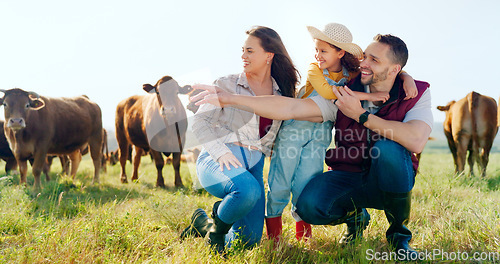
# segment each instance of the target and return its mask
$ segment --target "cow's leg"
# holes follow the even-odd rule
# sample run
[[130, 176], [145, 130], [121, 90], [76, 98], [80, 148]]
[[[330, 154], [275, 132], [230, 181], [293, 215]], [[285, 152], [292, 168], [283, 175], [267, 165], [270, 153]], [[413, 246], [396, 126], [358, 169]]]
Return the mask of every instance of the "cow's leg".
[[172, 153], [173, 156], [172, 160], [172, 164], [174, 169], [175, 179], [174, 181], [175, 187], [183, 187], [182, 178], [181, 180], [180, 172], [181, 154], [180, 152], [176, 153]]
[[46, 177], [46, 181], [50, 181], [50, 175], [49, 177], [50, 169], [52, 162], [53, 157], [52, 155], [49, 161], [49, 156], [47, 156], [43, 165], [42, 169], [43, 173]]
[[129, 153], [128, 148], [129, 150], [129, 145], [127, 142], [123, 142], [125, 143], [119, 144], [119, 158], [121, 169], [121, 174], [120, 178], [122, 183], [128, 183], [126, 172], [125, 168]]
[[102, 131], [102, 141], [101, 156], [102, 154], [101, 161], [101, 169], [105, 174], [107, 171], [107, 162], [109, 158], [109, 153], [107, 139], [107, 132], [104, 128]]
[[99, 128], [99, 130], [93, 134], [88, 143], [90, 151], [90, 154], [93, 161], [94, 169], [94, 176], [93, 183], [98, 185], [99, 181], [99, 177], [101, 164], [101, 160], [102, 150], [101, 152], [102, 144], [102, 139], [103, 135], [102, 132], [102, 128]]
[[161, 153], [153, 150], [151, 148], [150, 153], [153, 158], [154, 159], [157, 171], [157, 181], [156, 186], [159, 187], [165, 187], [164, 180], [162, 172], [162, 170], [164, 166], [164, 162], [163, 157]]
[[143, 149], [136, 146], [134, 146], [135, 151], [133, 161], [133, 171], [132, 182], [137, 181], [138, 179], [138, 170], [141, 160], [143, 153]]
[[18, 164], [15, 158], [9, 158], [6, 160], [5, 171], [8, 174], [10, 174], [11, 171], [13, 171], [17, 170], [18, 166]]
[[480, 140], [480, 146], [479, 161], [478, 161], [480, 169], [480, 175], [483, 177], [487, 176], [486, 175], [486, 170], [489, 160], [489, 156], [492, 146], [494, 137], [496, 134], [495, 132], [492, 137], [488, 138], [484, 137]]
[[455, 173], [459, 174], [458, 173], [458, 168], [457, 151], [457, 147], [453, 137], [452, 133], [448, 132], [445, 131], [445, 133], [448, 143], [450, 150], [452, 154], [453, 159], [455, 166]]
[[101, 168], [102, 172], [106, 173], [107, 171], [107, 164], [108, 156], [106, 154], [102, 154], [101, 161]]
[[465, 167], [465, 162], [468, 148], [470, 140], [470, 136], [464, 135], [460, 135], [455, 139], [457, 151], [457, 160], [456, 158], [457, 164], [456, 162], [457, 168], [457, 173], [459, 174], [463, 172]]
[[70, 175], [74, 180], [78, 169], [80, 163], [82, 159], [82, 155], [80, 151], [80, 149], [78, 149], [68, 155], [71, 165], [71, 170]]
[[474, 164], [477, 157], [476, 152], [472, 147], [469, 149], [468, 159], [467, 159], [470, 171], [470, 175], [473, 176], [474, 176]]
[[40, 152], [35, 153], [32, 167], [32, 171], [34, 178], [34, 184], [37, 189], [41, 189], [41, 183], [40, 176], [44, 166], [46, 162], [46, 152], [38, 151]]
[[69, 175], [70, 173], [70, 163], [69, 159], [67, 155], [58, 155], [58, 157], [60, 161], [62, 169], [62, 171], [61, 173], [65, 175]]
[[19, 170], [20, 174], [20, 183], [26, 185], [27, 166], [27, 160], [23, 160], [19, 161], [18, 159]]

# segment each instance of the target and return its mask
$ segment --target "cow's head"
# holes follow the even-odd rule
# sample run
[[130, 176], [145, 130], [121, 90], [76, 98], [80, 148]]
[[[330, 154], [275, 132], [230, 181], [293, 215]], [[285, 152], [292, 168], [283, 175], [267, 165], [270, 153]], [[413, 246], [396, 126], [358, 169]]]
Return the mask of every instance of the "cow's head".
[[156, 93], [161, 108], [161, 112], [163, 116], [176, 114], [176, 107], [181, 106], [180, 101], [177, 95], [179, 94], [187, 94], [192, 91], [193, 91], [192, 86], [188, 85], [181, 87], [179, 85], [172, 77], [168, 76], [164, 76], [153, 86], [150, 84], [144, 84], [142, 89], [149, 93]]
[[4, 96], [0, 98], [0, 104], [4, 106], [4, 111], [6, 123], [7, 127], [15, 131], [19, 130], [26, 127], [26, 119], [29, 111], [42, 109], [45, 105], [44, 101], [39, 97], [39, 95], [33, 92], [28, 92], [18, 88], [7, 90], [0, 90], [0, 92], [4, 92]]
[[448, 111], [453, 104], [455, 104], [456, 100], [455, 102], [454, 100], [450, 102], [445, 106], [437, 106], [437, 109], [441, 111], [445, 111], [444, 112]]

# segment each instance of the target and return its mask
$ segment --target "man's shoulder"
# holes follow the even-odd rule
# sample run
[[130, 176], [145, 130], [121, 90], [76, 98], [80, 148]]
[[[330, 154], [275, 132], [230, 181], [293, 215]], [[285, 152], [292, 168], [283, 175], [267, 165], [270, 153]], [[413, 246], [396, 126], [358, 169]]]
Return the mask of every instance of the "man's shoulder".
[[418, 90], [422, 90], [423, 91], [429, 88], [430, 88], [430, 84], [428, 82], [417, 80], [415, 80], [415, 84], [416, 84]]

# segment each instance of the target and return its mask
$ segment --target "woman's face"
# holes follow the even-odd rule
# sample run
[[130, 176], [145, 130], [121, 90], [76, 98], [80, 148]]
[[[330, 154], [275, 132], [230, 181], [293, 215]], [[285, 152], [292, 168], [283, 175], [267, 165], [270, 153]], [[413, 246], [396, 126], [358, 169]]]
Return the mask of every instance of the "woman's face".
[[242, 49], [242, 55], [241, 57], [243, 61], [244, 73], [257, 73], [265, 70], [271, 66], [273, 54], [274, 53], [266, 52], [261, 45], [260, 39], [256, 37], [252, 36], [248, 36], [247, 40], [246, 40]]
[[321, 40], [315, 39], [315, 58], [317, 61], [320, 69], [326, 69], [332, 72], [338, 72], [342, 70], [341, 63], [340, 59], [345, 55], [345, 51], [341, 50], [338, 50], [330, 45], [330, 44], [326, 42]]

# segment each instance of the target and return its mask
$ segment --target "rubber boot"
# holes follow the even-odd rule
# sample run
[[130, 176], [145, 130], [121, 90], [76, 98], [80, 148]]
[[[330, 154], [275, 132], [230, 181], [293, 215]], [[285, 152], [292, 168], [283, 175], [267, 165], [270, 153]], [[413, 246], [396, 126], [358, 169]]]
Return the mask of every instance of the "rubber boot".
[[273, 240], [277, 244], [280, 240], [282, 232], [282, 216], [277, 216], [279, 217], [265, 218], [265, 219], [267, 234], [268, 239]]
[[370, 219], [370, 215], [365, 208], [358, 208], [355, 215], [353, 215], [345, 220], [347, 227], [346, 231], [339, 242], [341, 244], [346, 245], [351, 243], [357, 239], [361, 239], [363, 236], [363, 232], [367, 227], [369, 223]]
[[312, 237], [312, 229], [311, 225], [302, 220], [297, 222], [296, 223], [296, 239], [299, 241], [303, 239], [306, 241], [311, 237]]
[[412, 238], [412, 232], [405, 226], [409, 221], [411, 206], [411, 192], [405, 193], [394, 193], [384, 192], [384, 210], [390, 226], [386, 233], [386, 237], [389, 243], [395, 250], [396, 254], [404, 254], [405, 257], [410, 257], [410, 259], [401, 259], [404, 260], [411, 260], [411, 256], [418, 256], [418, 252], [413, 249], [409, 246], [409, 243]]
[[217, 212], [218, 206], [219, 208], [220, 200], [214, 204], [212, 212], [213, 224], [206, 235], [208, 244], [212, 247], [213, 251], [220, 254], [224, 254], [225, 250], [225, 236], [233, 225], [233, 223], [229, 224], [225, 223], [218, 217]]
[[200, 208], [199, 208], [197, 209], [196, 209], [191, 218], [191, 222], [189, 226], [186, 228], [184, 230], [181, 234], [180, 238], [183, 239], [189, 236], [200, 237], [205, 237], [208, 231], [212, 226], [213, 222], [208, 216], [204, 210]]

